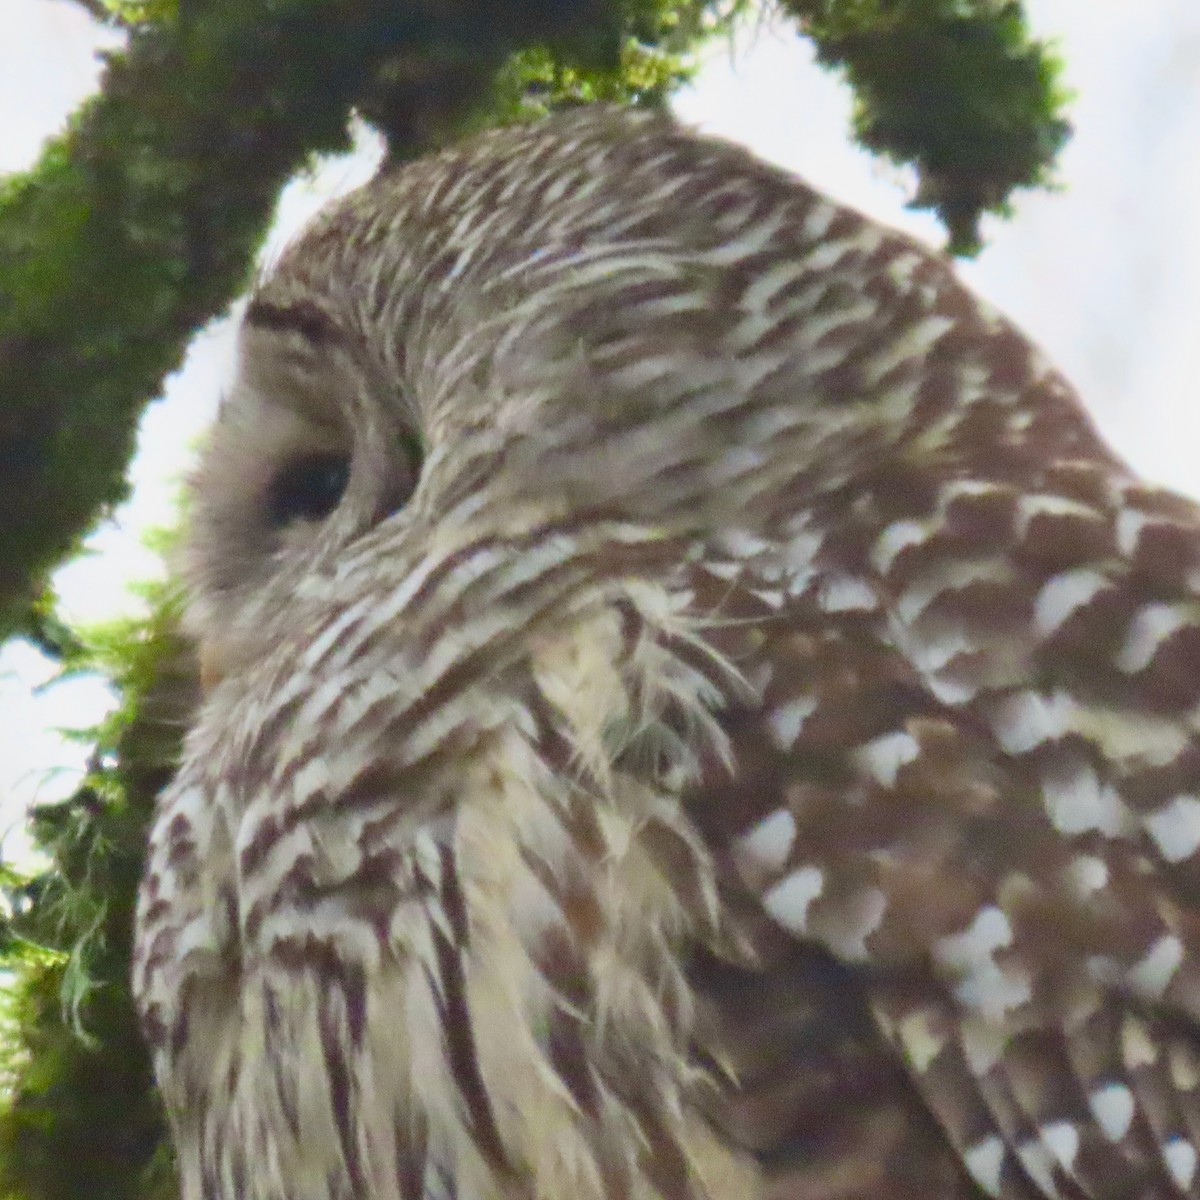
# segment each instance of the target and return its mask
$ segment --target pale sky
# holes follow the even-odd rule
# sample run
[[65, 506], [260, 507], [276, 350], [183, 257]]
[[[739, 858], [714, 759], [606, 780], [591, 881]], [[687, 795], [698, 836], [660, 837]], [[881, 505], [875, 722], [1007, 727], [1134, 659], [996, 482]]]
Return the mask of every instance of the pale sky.
[[[1025, 0], [1038, 35], [1059, 39], [1076, 99], [1071, 113], [1077, 131], [1060, 164], [1061, 191], [1021, 195], [1012, 221], [985, 225], [989, 246], [977, 261], [961, 268], [970, 283], [1021, 324], [1075, 381], [1108, 438], [1142, 473], [1180, 489], [1200, 494], [1196, 463], [1200, 447], [1200, 287], [1200, 6], [1185, 0]], [[806, 42], [769, 21], [729, 46], [713, 47], [695, 87], [678, 98], [676, 109], [686, 120], [740, 141], [848, 203], [933, 242], [942, 237], [934, 220], [903, 208], [911, 180], [848, 144], [849, 94], [836, 78], [815, 68]], [[142, 424], [133, 500], [92, 536], [93, 555], [60, 571], [56, 579], [68, 615], [88, 621], [137, 609], [124, 584], [158, 570], [154, 557], [138, 549], [138, 529], [169, 519], [171, 499], [197, 437], [210, 420], [231, 364], [231, 321], [222, 321], [205, 331]], [[35, 160], [42, 142], [98, 83], [97, 49], [105, 39], [71, 0], [0, 0], [0, 172], [23, 169]], [[17, 824], [30, 799], [65, 796], [78, 779], [82, 755], [53, 731], [97, 720], [111, 701], [106, 688], [90, 680], [37, 689], [50, 674], [46, 662], [25, 644], [0, 650], [0, 834]], [[366, 138], [360, 154], [324, 165], [285, 193], [268, 257], [328, 198], [369, 176], [378, 149]]]

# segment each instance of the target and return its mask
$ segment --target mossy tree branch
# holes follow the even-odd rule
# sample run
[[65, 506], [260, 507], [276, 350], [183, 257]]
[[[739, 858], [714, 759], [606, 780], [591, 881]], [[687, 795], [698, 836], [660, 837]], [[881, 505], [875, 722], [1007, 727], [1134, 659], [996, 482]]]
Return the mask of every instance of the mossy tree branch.
[[950, 233], [949, 251], [972, 256], [981, 248], [979, 224], [983, 212], [1010, 215], [1010, 197], [1016, 189], [1048, 185], [1056, 158], [1072, 131], [1063, 113], [1069, 96], [1061, 81], [1061, 64], [1052, 47], [1032, 37], [1019, 0], [778, 0], [815, 44], [822, 64], [841, 69], [855, 94], [854, 135], [866, 148], [917, 170], [919, 187], [912, 206], [932, 209]]

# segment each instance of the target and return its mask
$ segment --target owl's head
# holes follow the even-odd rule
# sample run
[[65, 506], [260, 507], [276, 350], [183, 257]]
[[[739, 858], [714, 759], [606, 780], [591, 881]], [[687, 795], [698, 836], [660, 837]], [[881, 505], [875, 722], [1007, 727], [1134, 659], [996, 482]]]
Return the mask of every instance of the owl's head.
[[[897, 434], [925, 364], [924, 351], [949, 322], [930, 311], [957, 291], [936, 261], [730, 145], [693, 135], [662, 115], [595, 108], [559, 115], [535, 126], [500, 130], [414, 164], [392, 168], [324, 213], [284, 256], [250, 301], [242, 326], [238, 373], [196, 477], [187, 563], [193, 599], [190, 623], [221, 672], [252, 661], [281, 629], [299, 630], [314, 582], [343, 573], [367, 537], [382, 560], [420, 562], [421, 548], [469, 526], [475, 538], [507, 538], [554, 522], [563, 530], [606, 519], [664, 533], [699, 533], [755, 523], [754, 504], [807, 474], [806, 487], [839, 487], [853, 468], [846, 455], [879, 456], [878, 433]], [[872, 377], [872, 354], [886, 358]]]

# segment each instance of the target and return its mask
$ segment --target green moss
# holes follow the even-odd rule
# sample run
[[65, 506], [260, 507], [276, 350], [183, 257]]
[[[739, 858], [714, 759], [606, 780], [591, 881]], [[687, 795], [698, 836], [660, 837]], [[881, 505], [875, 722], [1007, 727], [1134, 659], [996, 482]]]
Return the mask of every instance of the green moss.
[[128, 983], [134, 901], [142, 863], [146, 827], [155, 799], [177, 762], [180, 737], [197, 697], [190, 653], [175, 632], [177, 609], [167, 592], [159, 588], [151, 618], [42, 643], [59, 649], [63, 672], [96, 671], [111, 677], [122, 697], [120, 708], [96, 729], [81, 734], [92, 748], [90, 769], [77, 792], [64, 802], [36, 807], [31, 815], [34, 837], [50, 862], [47, 870], [25, 879], [8, 870], [3, 881], [10, 916], [2, 959], [15, 978], [7, 991], [5, 1063], [9, 1103], [0, 1113], [0, 1195], [32, 1200], [129, 1198], [146, 1195], [141, 1181], [163, 1140], [163, 1127], [146, 1053], [139, 1038]]
[[913, 206], [933, 209], [950, 233], [949, 249], [956, 254], [974, 254], [980, 247], [979, 219], [986, 210], [1008, 216], [1010, 195], [1018, 188], [1047, 185], [1057, 156], [1071, 132], [1064, 115], [1068, 96], [1061, 82], [1061, 62], [1050, 45], [1032, 39], [1018, 0], [780, 0], [814, 40], [821, 62], [842, 69], [855, 94], [855, 134], [864, 146], [899, 163], [915, 166], [920, 184]]

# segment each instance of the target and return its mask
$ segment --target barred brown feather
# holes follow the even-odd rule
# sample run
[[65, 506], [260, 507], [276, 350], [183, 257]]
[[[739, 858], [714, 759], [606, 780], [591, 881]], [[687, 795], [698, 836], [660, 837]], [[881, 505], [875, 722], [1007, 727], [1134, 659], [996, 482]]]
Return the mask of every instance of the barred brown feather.
[[492, 134], [380, 177], [321, 217], [260, 287], [245, 316], [239, 373], [197, 477], [190, 555], [193, 624], [216, 684], [154, 826], [139, 911], [134, 985], [174, 1134], [186, 1200], [544, 1200], [1200, 1197], [1200, 517], [1192, 503], [1136, 480], [1099, 440], [1069, 387], [1021, 334], [962, 287], [944, 260], [727, 145], [695, 136], [660, 116], [594, 109]]

